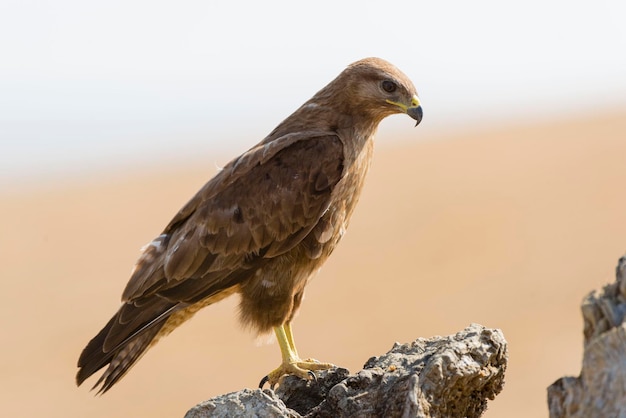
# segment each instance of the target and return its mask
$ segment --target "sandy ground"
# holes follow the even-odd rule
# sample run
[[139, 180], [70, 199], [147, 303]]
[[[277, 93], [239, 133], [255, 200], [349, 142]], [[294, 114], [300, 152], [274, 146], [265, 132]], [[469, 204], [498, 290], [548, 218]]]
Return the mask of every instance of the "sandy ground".
[[[582, 350], [580, 302], [586, 293], [612, 280], [617, 259], [626, 251], [626, 112], [615, 112], [597, 116], [473, 131], [445, 137], [423, 136], [417, 128], [406, 133], [416, 137], [392, 146], [379, 136], [374, 163], [361, 202], [344, 241], [310, 286], [303, 307], [294, 327], [300, 352], [357, 371], [370, 356], [386, 352], [395, 341], [408, 342], [420, 336], [451, 334], [473, 322], [502, 329], [509, 343], [510, 362], [504, 392], [492, 403], [485, 417], [547, 417], [546, 387], [560, 376], [579, 372]], [[177, 210], [211, 175], [215, 167], [212, 160], [205, 166], [154, 168], [63, 182], [0, 198], [0, 278], [4, 297], [0, 309], [1, 328], [0, 391], [2, 415], [63, 417], [182, 416], [187, 409], [208, 397], [256, 385], [261, 377], [279, 363], [278, 345], [258, 345], [253, 335], [240, 328], [235, 320], [236, 297], [206, 309], [150, 351], [116, 387], [101, 398], [74, 384], [75, 364], [81, 349], [117, 309], [119, 298], [140, 247], [157, 235]]]

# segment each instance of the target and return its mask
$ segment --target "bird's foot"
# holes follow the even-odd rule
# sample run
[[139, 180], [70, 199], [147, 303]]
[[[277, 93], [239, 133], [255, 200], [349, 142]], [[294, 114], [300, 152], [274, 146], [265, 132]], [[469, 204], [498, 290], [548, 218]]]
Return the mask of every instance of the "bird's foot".
[[307, 380], [317, 379], [314, 371], [331, 369], [337, 366], [330, 363], [321, 363], [314, 359], [305, 359], [307, 360], [294, 359], [296, 361], [284, 362], [276, 369], [271, 372], [260, 381], [259, 388], [261, 388], [267, 383], [269, 383], [271, 389], [280, 384], [284, 376], [289, 375], [294, 375]]

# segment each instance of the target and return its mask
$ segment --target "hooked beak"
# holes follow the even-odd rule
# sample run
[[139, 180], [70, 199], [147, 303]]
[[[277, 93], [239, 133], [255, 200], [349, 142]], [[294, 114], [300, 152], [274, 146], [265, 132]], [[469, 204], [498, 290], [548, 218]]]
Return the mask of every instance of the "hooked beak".
[[421, 106], [418, 106], [414, 107], [409, 107], [407, 110], [407, 114], [416, 121], [416, 127], [421, 122], [423, 115], [423, 111]]
[[411, 104], [408, 106], [403, 103], [387, 100], [388, 103], [393, 104], [399, 107], [408, 115], [416, 121], [416, 127], [421, 121], [423, 116], [423, 112], [418, 96], [414, 95], [411, 100]]

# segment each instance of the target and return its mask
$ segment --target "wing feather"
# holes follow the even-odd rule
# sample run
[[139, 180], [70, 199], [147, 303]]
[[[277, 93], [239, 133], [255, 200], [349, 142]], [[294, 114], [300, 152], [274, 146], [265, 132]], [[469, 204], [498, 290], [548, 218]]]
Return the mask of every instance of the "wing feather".
[[[306, 132], [286, 136], [255, 147], [230, 163], [202, 188], [176, 215], [158, 238], [146, 247], [123, 294], [123, 301], [136, 301], [175, 287], [188, 280], [215, 281], [224, 280], [228, 272], [249, 268], [251, 258], [275, 257], [295, 247], [316, 225], [330, 204], [333, 188], [343, 176], [343, 143], [334, 133]], [[212, 288], [219, 283], [203, 283], [200, 288]], [[194, 296], [189, 294], [186, 301]]]

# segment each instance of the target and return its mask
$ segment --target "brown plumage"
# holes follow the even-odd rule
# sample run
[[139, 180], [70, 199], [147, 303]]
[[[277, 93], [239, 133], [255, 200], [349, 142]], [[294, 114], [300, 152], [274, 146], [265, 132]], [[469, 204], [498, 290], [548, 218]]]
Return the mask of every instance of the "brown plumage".
[[229, 163], [196, 194], [176, 215], [157, 238], [145, 246], [122, 296], [122, 306], [101, 331], [88, 344], [79, 357], [77, 379], [78, 385], [102, 368], [109, 365], [94, 386], [106, 393], [149, 348], [200, 309], [234, 293], [241, 295], [240, 314], [243, 323], [262, 333], [275, 329], [283, 355], [283, 365], [268, 376], [272, 386], [285, 373], [306, 377], [307, 371], [330, 367], [326, 365], [313, 366], [298, 359], [289, 324], [299, 306], [309, 277], [329, 256], [341, 238], [359, 197], [372, 154], [374, 134], [382, 118], [395, 113], [407, 113], [419, 123], [423, 114], [414, 87], [408, 78], [390, 63], [376, 58], [368, 58], [354, 63], [280, 124], [260, 143]]

